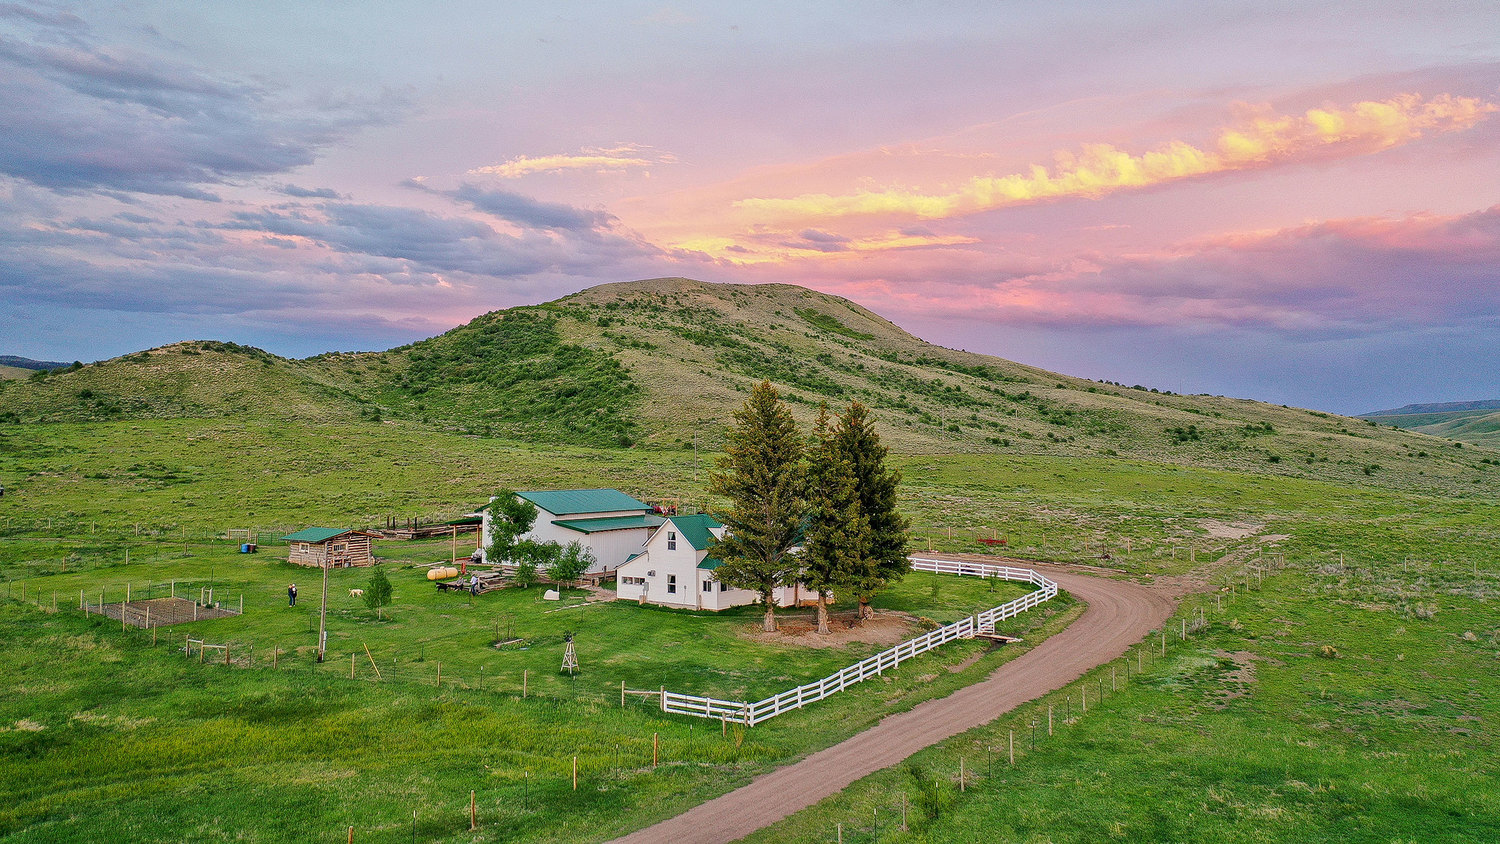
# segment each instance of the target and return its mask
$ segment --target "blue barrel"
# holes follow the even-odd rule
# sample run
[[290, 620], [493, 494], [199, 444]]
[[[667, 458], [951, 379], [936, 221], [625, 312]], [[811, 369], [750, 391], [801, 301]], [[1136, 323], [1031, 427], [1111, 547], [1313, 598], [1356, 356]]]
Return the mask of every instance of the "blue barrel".
[[248, 542], [240, 546], [240, 553], [251, 553], [251, 546]]

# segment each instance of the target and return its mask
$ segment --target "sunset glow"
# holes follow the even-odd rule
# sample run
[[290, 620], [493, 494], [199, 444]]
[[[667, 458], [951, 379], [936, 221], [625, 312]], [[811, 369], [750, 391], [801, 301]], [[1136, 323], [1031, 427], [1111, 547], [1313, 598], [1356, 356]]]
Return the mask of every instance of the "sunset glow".
[[504, 12], [401, 4], [265, 16], [250, 6], [61, 2], [0, 7], [0, 338], [0, 353], [88, 361], [187, 338], [229, 339], [297, 357], [331, 349], [382, 348], [435, 334], [492, 309], [545, 301], [600, 283], [668, 275], [735, 283], [788, 282], [854, 299], [928, 339], [1077, 375], [1355, 412], [1407, 402], [1500, 397], [1500, 45], [1500, 6], [1457, 2], [1373, 4], [1354, 15], [1341, 3], [1137, 5], [1128, 17], [1106, 5], [782, 7], [720, 3], [708, 8], [610, 3], [564, 13], [546, 4], [511, 4]]

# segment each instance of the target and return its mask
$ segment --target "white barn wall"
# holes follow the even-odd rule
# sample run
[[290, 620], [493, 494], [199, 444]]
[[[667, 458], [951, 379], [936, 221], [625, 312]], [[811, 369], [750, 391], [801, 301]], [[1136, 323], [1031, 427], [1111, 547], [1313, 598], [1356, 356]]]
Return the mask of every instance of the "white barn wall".
[[[536, 519], [531, 530], [519, 537], [542, 543], [552, 541], [564, 546], [576, 541], [589, 548], [597, 562], [587, 570], [592, 573], [614, 570], [632, 554], [640, 553], [651, 528], [633, 528], [588, 534], [551, 524], [560, 518], [570, 520], [638, 516], [643, 515], [641, 510], [605, 511], [559, 516], [538, 506]], [[480, 539], [483, 562], [489, 563], [487, 550], [493, 541], [491, 510], [487, 507], [482, 513]], [[499, 498], [490, 497], [491, 506]]]
[[597, 562], [587, 570], [593, 572], [614, 571], [631, 555], [642, 552], [650, 529], [644, 527], [585, 533], [549, 525], [557, 531], [560, 536], [556, 541], [565, 546], [571, 542], [577, 541], [589, 547]]

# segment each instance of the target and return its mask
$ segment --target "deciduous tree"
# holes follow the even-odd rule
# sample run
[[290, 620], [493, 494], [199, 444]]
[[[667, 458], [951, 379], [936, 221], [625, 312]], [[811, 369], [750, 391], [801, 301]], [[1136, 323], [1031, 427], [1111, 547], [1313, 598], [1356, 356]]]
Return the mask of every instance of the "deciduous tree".
[[573, 541], [562, 547], [547, 569], [548, 576], [561, 587], [575, 581], [596, 562], [590, 550], [577, 541]]
[[[519, 497], [513, 490], [505, 489], [498, 492], [495, 498], [489, 505], [491, 542], [486, 551], [488, 560], [492, 562], [517, 562], [517, 543], [521, 542], [520, 537], [530, 531], [535, 522], [538, 512], [535, 504]], [[530, 549], [520, 549], [524, 552]]]

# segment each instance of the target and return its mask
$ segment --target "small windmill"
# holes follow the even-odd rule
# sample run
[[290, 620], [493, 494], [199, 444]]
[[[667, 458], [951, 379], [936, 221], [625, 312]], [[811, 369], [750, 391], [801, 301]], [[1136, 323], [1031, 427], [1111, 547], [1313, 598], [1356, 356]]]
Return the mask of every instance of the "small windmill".
[[573, 633], [569, 632], [565, 634], [566, 646], [562, 664], [562, 670], [568, 672], [571, 677], [579, 668], [574, 641]]

